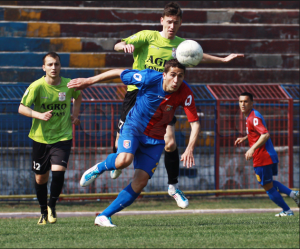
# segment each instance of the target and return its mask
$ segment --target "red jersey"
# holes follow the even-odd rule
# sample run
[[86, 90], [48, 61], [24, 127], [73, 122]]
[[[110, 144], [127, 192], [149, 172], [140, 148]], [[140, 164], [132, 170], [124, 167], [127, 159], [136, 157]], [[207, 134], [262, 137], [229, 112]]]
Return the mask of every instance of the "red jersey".
[[[255, 144], [262, 134], [264, 134], [268, 133], [268, 130], [267, 130], [265, 121], [263, 117], [257, 110], [253, 109], [252, 109], [250, 113], [246, 119], [246, 129], [248, 137], [248, 139], [250, 147], [251, 147]], [[255, 167], [269, 165], [274, 163], [278, 163], [278, 157], [273, 145], [271, 139], [269, 138], [266, 143], [257, 149], [255, 151], [253, 155], [253, 166]]]

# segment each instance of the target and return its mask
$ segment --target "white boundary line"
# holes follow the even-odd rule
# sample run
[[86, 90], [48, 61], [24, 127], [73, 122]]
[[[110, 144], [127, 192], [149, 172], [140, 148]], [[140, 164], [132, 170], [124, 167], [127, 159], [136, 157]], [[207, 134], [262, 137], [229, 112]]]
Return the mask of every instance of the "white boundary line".
[[[250, 209], [201, 209], [173, 210], [141, 211], [122, 211], [114, 215], [121, 215], [119, 216], [128, 215], [143, 215], [172, 214], [209, 214], [232, 213], [254, 213], [258, 212], [259, 213], [273, 212], [275, 213], [283, 210], [279, 208], [252, 208]], [[12, 212], [10, 213], [0, 213], [0, 218], [20, 218], [39, 217], [41, 213], [37, 212]], [[73, 217], [95, 217], [96, 212], [57, 212], [58, 218]], [[295, 212], [299, 212], [299, 208], [291, 208], [291, 210]]]

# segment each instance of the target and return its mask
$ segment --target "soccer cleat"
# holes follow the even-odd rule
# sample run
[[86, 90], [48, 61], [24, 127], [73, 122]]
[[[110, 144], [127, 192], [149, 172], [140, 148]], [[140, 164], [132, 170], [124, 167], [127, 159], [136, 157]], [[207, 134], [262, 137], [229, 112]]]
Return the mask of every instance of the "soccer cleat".
[[41, 214], [41, 215], [37, 224], [40, 225], [46, 225], [47, 223], [47, 214]]
[[281, 217], [290, 216], [294, 216], [294, 214], [292, 210], [287, 210], [289, 211], [283, 211], [278, 214], [275, 215], [275, 217]]
[[108, 227], [115, 227], [117, 226], [113, 224], [110, 217], [107, 217], [103, 215], [100, 215], [96, 217], [95, 220], [94, 224], [99, 226]]
[[110, 171], [110, 175], [112, 179], [116, 179], [117, 178], [122, 174], [122, 170], [121, 169], [118, 169]]
[[299, 208], [300, 206], [300, 195], [299, 191], [294, 191], [294, 195], [293, 199], [297, 205]]
[[92, 167], [86, 171], [84, 173], [81, 178], [80, 183], [81, 186], [84, 187], [90, 185], [100, 174], [98, 170], [98, 169], [97, 165], [96, 165]]
[[52, 208], [48, 206], [47, 208], [48, 212], [48, 219], [49, 223], [54, 224], [52, 223], [56, 223], [57, 219], [55, 207]]
[[185, 196], [183, 192], [178, 189], [176, 189], [175, 194], [172, 194], [168, 189], [168, 194], [176, 200], [178, 207], [183, 208], [181, 209], [187, 208], [189, 204], [188, 200]]

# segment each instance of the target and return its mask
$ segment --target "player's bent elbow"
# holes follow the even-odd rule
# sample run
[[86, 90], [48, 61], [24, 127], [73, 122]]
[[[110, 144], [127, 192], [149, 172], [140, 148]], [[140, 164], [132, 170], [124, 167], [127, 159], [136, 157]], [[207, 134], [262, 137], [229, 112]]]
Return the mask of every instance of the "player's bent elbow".
[[20, 104], [18, 109], [18, 113], [22, 115], [24, 115], [24, 106], [21, 104]]
[[265, 133], [264, 135], [266, 140], [270, 138], [270, 134], [269, 133]]

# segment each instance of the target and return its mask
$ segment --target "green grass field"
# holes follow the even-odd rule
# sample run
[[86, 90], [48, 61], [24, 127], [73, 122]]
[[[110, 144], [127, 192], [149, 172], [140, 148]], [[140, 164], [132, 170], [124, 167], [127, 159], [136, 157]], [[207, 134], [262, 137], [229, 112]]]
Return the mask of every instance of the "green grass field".
[[[158, 215], [113, 216], [113, 221], [117, 228], [107, 228], [94, 226], [94, 216], [86, 217], [58, 218], [58, 223], [44, 226], [37, 226], [38, 218], [8, 219], [0, 219], [0, 248], [299, 248], [299, 213], [295, 211], [295, 216], [278, 218], [272, 213], [219, 214], [194, 214]], [[195, 198], [190, 198], [190, 209], [245, 208], [277, 208], [268, 198]], [[138, 200], [130, 207], [124, 210], [178, 210], [174, 201], [170, 197], [162, 200]], [[101, 211], [108, 205], [109, 201], [78, 203], [74, 204], [61, 202], [57, 206], [58, 211]], [[37, 204], [16, 204], [0, 202], [0, 212], [19, 212], [40, 211]], [[289, 198], [285, 198], [286, 202], [292, 207], [297, 205]]]
[[61, 218], [57, 224], [48, 224], [45, 226], [40, 226], [36, 225], [37, 219], [0, 219], [0, 247], [3, 248], [299, 248], [299, 213], [293, 217], [277, 218], [271, 213], [247, 214], [222, 214], [190, 215], [163, 215], [119, 216], [113, 217], [113, 222], [119, 227], [113, 228], [98, 227], [93, 225], [94, 217]]

